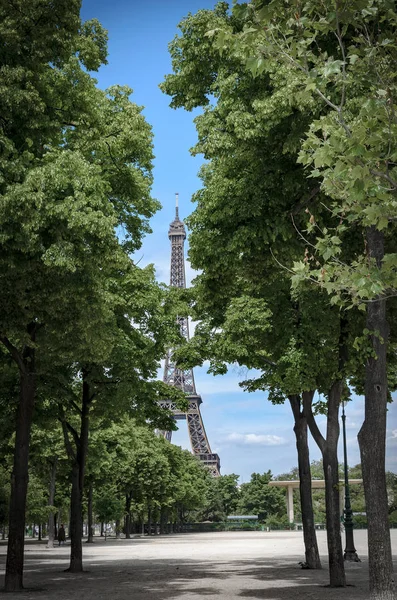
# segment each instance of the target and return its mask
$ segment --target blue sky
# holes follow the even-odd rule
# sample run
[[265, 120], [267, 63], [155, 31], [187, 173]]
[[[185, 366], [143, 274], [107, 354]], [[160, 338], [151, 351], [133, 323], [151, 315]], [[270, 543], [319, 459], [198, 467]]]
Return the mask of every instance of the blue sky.
[[[200, 185], [197, 173], [202, 161], [199, 157], [191, 158], [189, 150], [197, 141], [193, 120], [196, 113], [169, 109], [169, 99], [158, 88], [165, 75], [172, 71], [167, 46], [177, 33], [177, 25], [183, 17], [202, 8], [214, 8], [215, 2], [211, 0], [97, 0], [83, 0], [82, 19], [98, 18], [109, 32], [108, 65], [102, 67], [96, 76], [101, 89], [116, 84], [127, 84], [135, 91], [131, 99], [144, 107], [144, 115], [153, 128], [155, 160], [153, 194], [164, 206], [151, 221], [153, 234], [147, 237], [139, 254], [142, 264], [155, 263], [159, 280], [169, 282], [169, 251], [168, 227], [174, 216], [175, 192], [179, 192], [180, 214], [182, 218], [194, 210], [190, 199]], [[290, 406], [271, 406], [264, 393], [247, 394], [241, 391], [238, 382], [246, 378], [246, 371], [232, 366], [228, 375], [215, 377], [206, 374], [206, 368], [195, 369], [196, 388], [203, 398], [202, 413], [207, 434], [213, 451], [219, 453], [223, 474], [235, 472], [240, 475], [242, 481], [249, 481], [251, 473], [271, 469], [274, 474], [285, 472], [297, 464]], [[352, 465], [360, 461], [356, 436], [363, 420], [364, 400], [356, 397], [347, 410], [348, 461]], [[397, 412], [395, 403], [390, 405], [387, 438], [387, 468], [397, 472]], [[189, 448], [187, 430], [183, 422], [178, 422], [180, 429], [173, 437], [173, 442]], [[311, 459], [317, 459], [321, 456], [315, 444], [311, 442]], [[195, 276], [187, 263], [187, 280]], [[325, 417], [320, 417], [319, 423], [324, 432]]]

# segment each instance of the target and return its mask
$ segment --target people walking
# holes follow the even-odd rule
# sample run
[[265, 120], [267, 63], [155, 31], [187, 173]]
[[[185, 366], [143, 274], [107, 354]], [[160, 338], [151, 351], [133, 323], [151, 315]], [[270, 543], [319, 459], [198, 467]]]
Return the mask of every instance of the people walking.
[[64, 526], [62, 523], [61, 525], [58, 532], [58, 537], [59, 547], [62, 543], [64, 545], [66, 539], [66, 535], [65, 531]]

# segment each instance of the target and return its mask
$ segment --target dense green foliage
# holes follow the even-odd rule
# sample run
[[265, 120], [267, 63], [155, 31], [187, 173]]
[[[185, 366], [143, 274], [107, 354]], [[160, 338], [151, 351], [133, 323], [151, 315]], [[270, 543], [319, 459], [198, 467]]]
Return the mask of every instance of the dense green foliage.
[[[268, 389], [275, 403], [294, 396], [323, 455], [327, 485], [327, 524], [331, 585], [345, 586], [336, 489], [338, 476], [337, 467], [338, 412], [340, 403], [349, 396], [347, 381], [366, 392], [366, 418], [359, 435], [368, 508], [372, 512], [371, 545], [388, 535], [387, 508], [383, 470], [387, 390], [395, 381], [386, 378], [395, 367], [395, 333], [390, 337], [392, 366], [387, 372], [386, 350], [389, 334], [386, 318], [385, 296], [395, 294], [395, 202], [396, 182], [395, 53], [394, 34], [397, 15], [394, 2], [351, 1], [346, 3], [255, 0], [251, 3], [219, 3], [214, 10], [202, 10], [185, 18], [179, 25], [180, 33], [170, 45], [173, 71], [160, 86], [171, 98], [171, 107], [204, 108], [195, 121], [199, 140], [192, 153], [202, 153], [207, 160], [200, 173], [204, 187], [195, 194], [196, 207], [188, 222], [191, 229], [190, 254], [192, 265], [200, 270], [191, 295], [194, 317], [199, 321], [194, 342], [180, 352], [180, 359], [191, 365], [210, 359], [212, 372], [225, 372], [228, 363], [233, 362], [261, 370], [261, 377], [243, 383], [249, 389]], [[371, 589], [382, 590], [392, 588], [390, 543], [386, 542], [371, 565]], [[315, 408], [327, 414], [327, 436], [322, 435], [314, 419]], [[324, 394], [326, 402], [311, 406], [315, 389]], [[373, 447], [380, 453], [374, 459]], [[382, 559], [388, 567], [382, 571]]]
[[[323, 102], [324, 114], [310, 123], [299, 154], [299, 162], [309, 168], [311, 177], [320, 180], [322, 189], [331, 200], [329, 207], [334, 218], [332, 228], [324, 228], [317, 221], [316, 211], [312, 211], [308, 231], [313, 234], [314, 257], [294, 267], [301, 278], [303, 271], [332, 293], [334, 303], [348, 294], [353, 303], [363, 303], [385, 291], [389, 294], [396, 287], [393, 236], [396, 208], [394, 197], [397, 188], [396, 173], [396, 138], [395, 95], [397, 82], [395, 69], [396, 53], [394, 38], [397, 16], [394, 2], [352, 2], [342, 4], [327, 1], [321, 4], [308, 2], [303, 6], [294, 2], [253, 3], [252, 28], [241, 32], [236, 48], [251, 58], [250, 64], [252, 72], [272, 75], [282, 67], [289, 78], [273, 78], [274, 91], [281, 97], [288, 90], [304, 107], [318, 101]], [[366, 257], [365, 247], [361, 249], [350, 263], [345, 263], [344, 250], [347, 241], [344, 233], [358, 227], [366, 228], [371, 226], [385, 232], [388, 242], [381, 269]], [[320, 256], [324, 263], [317, 264]]]
[[[140, 422], [170, 424], [167, 415], [157, 407], [158, 398], [179, 395], [154, 380], [161, 357], [178, 335], [173, 304], [167, 297], [166, 290], [156, 283], [152, 266], [142, 269], [131, 260], [131, 253], [140, 247], [144, 235], [150, 231], [148, 220], [160, 206], [150, 195], [152, 180], [152, 132], [139, 107], [130, 100], [132, 89], [117, 85], [101, 91], [90, 73], [106, 62], [107, 34], [98, 21], [81, 22], [79, 1], [53, 3], [41, 0], [26, 3], [20, 0], [0, 4], [0, 115], [1, 168], [0, 191], [0, 323], [2, 399], [12, 423], [16, 419], [16, 445], [11, 492], [6, 589], [13, 592], [22, 589], [24, 516], [27, 491], [28, 448], [32, 420], [47, 419], [47, 429], [59, 430], [54, 421], [60, 418], [69, 467], [67, 478], [72, 474], [71, 530], [72, 534], [71, 569], [81, 570], [80, 522], [90, 415], [110, 419], [118, 415], [136, 416]], [[29, 506], [31, 519], [43, 519], [35, 500], [47, 488], [38, 484], [39, 473], [32, 472]], [[44, 463], [55, 461], [55, 454]]]
[[[396, 513], [396, 475], [383, 474], [387, 392], [395, 385], [395, 332], [388, 333], [385, 298], [396, 295], [396, 223], [397, 159], [395, 4], [392, 0], [352, 0], [348, 3], [289, 0], [255, 0], [230, 7], [224, 2], [185, 18], [170, 48], [173, 71], [161, 85], [175, 107], [204, 109], [196, 119], [198, 141], [193, 151], [207, 159], [200, 173], [202, 188], [193, 196], [197, 206], [189, 219], [191, 264], [201, 271], [191, 292], [181, 294], [199, 322], [193, 342], [181, 345], [179, 356], [189, 367], [209, 359], [212, 373], [224, 373], [231, 361], [260, 371], [259, 376], [242, 384], [247, 390], [266, 389], [273, 403], [296, 399], [299, 416], [306, 419], [323, 454], [327, 484], [327, 519], [331, 569], [341, 567], [332, 584], [345, 585], [337, 505], [338, 469], [336, 457], [339, 403], [349, 396], [347, 381], [360, 392], [366, 387], [366, 420], [359, 436], [369, 519], [371, 590], [392, 593], [391, 560], [388, 541], [387, 500], [391, 519]], [[256, 514], [261, 523], [284, 522], [284, 491], [269, 485], [272, 473], [255, 474], [239, 488], [234, 474], [213, 479], [195, 457], [157, 437], [153, 430], [173, 428], [172, 418], [158, 407], [158, 399], [166, 397], [184, 404], [183, 395], [155, 380], [163, 353], [180, 340], [176, 324], [180, 297], [156, 283], [152, 266], [142, 269], [130, 258], [150, 231], [149, 219], [160, 206], [151, 196], [153, 149], [151, 128], [125, 85], [100, 90], [91, 74], [106, 63], [107, 34], [98, 21], [81, 22], [79, 0], [39, 0], [0, 2], [0, 454], [0, 526], [10, 523], [5, 591], [22, 590], [24, 516], [33, 524], [64, 520], [70, 508], [71, 570], [82, 571], [81, 531], [82, 509], [105, 523], [110, 521], [127, 534], [158, 522], [160, 531], [192, 521], [222, 522], [232, 513]], [[327, 438], [322, 436], [312, 416], [316, 410], [327, 414]], [[314, 519], [325, 520], [321, 493], [314, 492]], [[352, 488], [353, 511], [365, 512], [362, 491]], [[315, 389], [326, 398], [312, 407]], [[395, 321], [393, 300], [388, 307], [390, 323]]]
[[272, 478], [271, 472], [269, 471], [261, 475], [258, 473], [253, 473], [251, 477], [251, 481], [241, 485], [240, 494], [241, 494], [238, 505], [243, 514], [257, 515], [261, 522], [265, 522], [270, 516], [279, 517], [285, 516], [285, 495], [280, 489], [267, 485]]
[[[195, 119], [199, 140], [193, 152], [202, 153], [208, 161], [201, 170], [203, 188], [195, 194], [196, 208], [187, 221], [191, 230], [189, 255], [193, 266], [202, 271], [194, 281], [192, 300], [194, 317], [199, 321], [191, 346], [182, 350], [181, 357], [191, 364], [200, 363], [206, 358], [211, 359], [211, 372], [225, 372], [228, 363], [234, 362], [262, 371], [261, 377], [245, 383], [248, 389], [268, 389], [273, 402], [284, 401], [286, 396], [317, 389], [328, 395], [332, 382], [363, 363], [355, 357], [354, 341], [364, 327], [362, 317], [355, 312], [348, 316], [343, 326], [350, 350], [349, 363], [340, 368], [339, 346], [341, 329], [339, 310], [331, 305], [322, 290], [302, 289], [292, 294], [290, 275], [283, 265], [292, 265], [305, 251], [305, 246], [296, 229], [304, 227], [306, 217], [304, 210], [308, 202], [320, 209], [325, 198], [297, 162], [302, 138], [313, 115], [321, 114], [321, 102], [304, 104], [284, 89], [281, 97], [272, 79], [266, 75], [253, 78], [242, 53], [233, 52], [233, 45], [219, 48], [207, 34], [209, 30], [226, 29], [238, 33], [251, 22], [251, 14], [236, 10], [230, 16], [225, 3], [220, 3], [214, 11], [200, 11], [180, 23], [181, 34], [170, 45], [174, 73], [166, 77], [161, 89], [172, 97], [171, 106], [188, 108], [203, 105], [205, 111]], [[204, 45], [208, 75], [203, 72], [201, 59]], [[276, 81], [284, 82], [285, 69], [279, 66]]]

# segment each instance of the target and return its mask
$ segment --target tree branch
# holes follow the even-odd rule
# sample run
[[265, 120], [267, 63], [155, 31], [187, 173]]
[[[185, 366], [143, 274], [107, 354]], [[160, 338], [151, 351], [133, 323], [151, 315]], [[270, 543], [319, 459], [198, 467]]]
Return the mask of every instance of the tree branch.
[[311, 433], [316, 443], [321, 451], [324, 452], [325, 448], [326, 441], [324, 437], [321, 433], [315, 420], [314, 415], [312, 409], [312, 403], [314, 392], [312, 391], [310, 392], [303, 392], [302, 396], [303, 406], [303, 411], [306, 418]]
[[341, 100], [339, 108], [341, 112], [345, 103], [346, 83], [346, 57], [344, 45], [342, 39], [342, 35], [340, 29], [339, 17], [338, 10], [339, 9], [338, 2], [336, 2], [336, 12], [335, 10], [336, 18], [336, 30], [337, 30], [335, 34], [337, 38], [342, 55], [343, 63], [342, 71], [343, 75], [343, 82]]
[[393, 190], [391, 190], [391, 192], [397, 190], [397, 181], [392, 178], [388, 173], [385, 173], [381, 171], [377, 171], [372, 169], [370, 169], [371, 174], [377, 177], [385, 179], [393, 186]]
[[65, 420], [65, 423], [67, 428], [72, 435], [74, 439], [77, 448], [80, 444], [80, 439], [78, 434], [74, 428], [69, 422]]
[[14, 346], [6, 336], [1, 336], [0, 338], [0, 342], [4, 345], [9, 352], [11, 356], [18, 366], [21, 372], [26, 372], [26, 367], [23, 360], [21, 355], [17, 348]]
[[317, 186], [311, 190], [308, 196], [301, 199], [298, 203], [293, 210], [291, 214], [292, 216], [296, 216], [304, 206], [312, 200], [321, 190], [321, 186], [319, 185]]
[[76, 461], [76, 453], [74, 450], [69, 438], [67, 426], [65, 418], [63, 412], [62, 412], [59, 418], [60, 422], [61, 422], [64, 440], [66, 451], [70, 459], [71, 458]]
[[263, 361], [264, 362], [270, 366], [277, 368], [275, 367], [277, 367], [277, 363], [274, 362], [264, 357], [261, 357], [261, 358]]
[[288, 398], [293, 414], [295, 422], [299, 420], [300, 415], [301, 401], [299, 394], [289, 395]]
[[82, 410], [81, 409], [73, 399], [69, 399], [69, 402], [71, 405], [77, 412], [80, 416], [82, 414]]
[[112, 153], [111, 148], [108, 142], [105, 139], [105, 144], [107, 145], [109, 153], [109, 155], [114, 165], [118, 171], [122, 172], [122, 170], [116, 162], [114, 158]]

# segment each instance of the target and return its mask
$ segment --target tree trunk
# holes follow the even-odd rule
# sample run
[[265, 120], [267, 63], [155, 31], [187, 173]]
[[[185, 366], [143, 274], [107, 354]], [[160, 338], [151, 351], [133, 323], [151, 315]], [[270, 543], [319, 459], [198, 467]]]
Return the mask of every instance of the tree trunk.
[[[388, 512], [388, 502], [385, 471], [386, 419], [387, 411], [387, 386], [386, 355], [389, 331], [386, 315], [386, 300], [378, 300], [367, 303], [367, 329], [375, 334], [370, 337], [375, 356], [369, 357], [366, 362], [365, 401], [365, 420], [358, 435], [368, 522], [369, 578], [371, 600], [395, 600], [395, 593]], [[384, 234], [372, 227], [367, 229], [367, 250], [370, 257], [376, 260], [377, 267], [381, 268], [384, 252]]]
[[82, 555], [82, 496], [80, 492], [79, 481], [79, 466], [76, 462], [72, 467], [72, 485], [71, 496], [70, 515], [69, 536], [71, 540], [71, 545], [70, 564], [67, 571], [72, 572], [83, 572]]
[[313, 569], [322, 569], [318, 548], [313, 514], [312, 491], [310, 462], [308, 442], [307, 421], [301, 407], [300, 397], [296, 395], [289, 397], [289, 399], [294, 417], [294, 431], [296, 439], [300, 485], [300, 498], [302, 518], [303, 533], [305, 549], [305, 561], [308, 568]]
[[148, 507], [148, 535], [151, 536], [152, 522], [152, 510], [150, 504]]
[[9, 528], [5, 580], [5, 592], [11, 592], [23, 590], [24, 543], [25, 529], [25, 515], [28, 480], [28, 466], [30, 433], [35, 399], [36, 385], [35, 360], [35, 349], [26, 347], [23, 353], [23, 357], [19, 357], [20, 381], [20, 392], [16, 420], [16, 432], [13, 470], [11, 478], [11, 490], [9, 516]]
[[345, 578], [344, 561], [341, 536], [340, 503], [339, 469], [337, 453], [337, 448], [340, 430], [338, 417], [343, 388], [343, 382], [339, 381], [334, 383], [330, 391], [328, 405], [327, 428], [327, 433], [323, 455], [323, 464], [325, 485], [327, 539], [329, 556], [330, 578], [331, 587], [346, 586]]
[[[49, 495], [48, 506], [54, 506], [55, 498], [56, 475], [57, 469], [57, 457], [53, 457], [51, 463], [51, 470], [49, 490]], [[53, 548], [54, 546], [55, 531], [54, 530], [54, 514], [50, 511], [48, 522], [48, 537], [47, 548]]]
[[90, 482], [88, 490], [88, 504], [87, 508], [88, 516], [88, 534], [87, 543], [93, 543], [93, 487], [92, 482]]
[[131, 526], [131, 499], [132, 501], [131, 493], [126, 493], [126, 500], [125, 509], [126, 513], [125, 522], [125, 533], [126, 539], [130, 539], [131, 538], [130, 534]]
[[338, 411], [343, 389], [343, 380], [337, 380], [332, 386], [328, 397], [327, 430], [326, 439], [322, 435], [315, 421], [311, 406], [312, 400], [310, 393], [303, 393], [304, 412], [312, 435], [322, 453], [325, 484], [327, 542], [329, 559], [330, 587], [344, 587], [346, 584], [340, 527], [339, 500], [339, 480], [337, 450], [339, 431]]
[[166, 509], [162, 507], [160, 513], [160, 534], [162, 535], [166, 533], [166, 526], [168, 519], [167, 509]]
[[184, 530], [184, 508], [182, 504], [180, 509], [179, 516], [179, 530], [182, 534]]
[[[82, 369], [82, 403], [81, 414], [80, 435], [68, 424], [63, 421], [65, 442], [67, 451], [69, 456], [72, 460], [72, 486], [70, 511], [71, 513], [69, 533], [71, 541], [70, 565], [67, 571], [72, 572], [83, 572], [82, 548], [83, 514], [82, 510], [83, 502], [84, 475], [88, 444], [89, 420], [89, 413], [92, 397], [90, 393], [90, 386], [87, 379], [88, 373], [87, 369]], [[66, 431], [72, 431], [76, 449], [74, 451]]]
[[116, 539], [120, 539], [121, 535], [121, 526], [120, 519], [117, 519], [115, 522]]
[[154, 533], [156, 536], [159, 532], [159, 511], [157, 507], [156, 506], [153, 510], [153, 515], [154, 529]]

